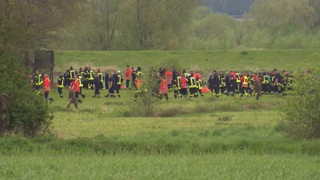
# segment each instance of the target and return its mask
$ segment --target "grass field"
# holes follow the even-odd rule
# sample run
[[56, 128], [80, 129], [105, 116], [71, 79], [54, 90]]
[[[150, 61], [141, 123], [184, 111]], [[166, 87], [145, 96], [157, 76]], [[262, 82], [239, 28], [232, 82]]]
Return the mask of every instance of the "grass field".
[[[278, 95], [265, 95], [258, 101], [251, 97], [246, 98], [221, 96], [217, 98], [207, 94], [203, 97], [174, 99], [172, 93], [168, 103], [164, 100], [157, 105], [157, 109], [162, 113], [155, 117], [147, 117], [129, 116], [130, 109], [140, 104], [133, 102], [133, 90], [123, 90], [120, 98], [107, 98], [103, 97], [107, 92], [103, 89], [101, 98], [91, 98], [94, 92], [90, 90], [85, 90], [86, 97], [77, 112], [74, 107], [66, 109], [67, 99], [58, 97], [57, 90], [52, 90], [50, 95], [55, 99], [49, 106], [54, 116], [51, 127], [54, 136], [38, 137], [33, 139], [29, 139], [18, 136], [0, 138], [0, 179], [59, 179], [320, 179], [320, 140], [294, 140], [283, 135], [279, 129], [278, 123], [283, 117], [281, 110], [286, 102], [286, 97]], [[179, 68], [202, 70], [205, 74], [214, 69], [221, 70], [270, 70], [274, 68], [296, 70], [302, 67], [319, 67], [320, 52], [316, 50], [241, 50], [237, 51], [159, 51], [109, 52], [79, 52], [75, 51], [55, 52], [56, 72], [62, 72], [71, 65], [76, 68], [86, 66], [105, 68], [112, 67], [124, 70], [126, 64], [139, 65], [144, 69], [150, 66], [170, 66], [174, 65]], [[67, 96], [66, 88], [63, 95]]]
[[313, 157], [302, 155], [253, 155], [245, 153], [222, 153], [218, 154], [202, 155], [193, 156], [177, 155], [137, 156], [131, 155], [115, 156], [79, 155], [32, 155], [23, 156], [19, 155], [12, 157], [2, 157], [0, 163], [1, 166], [0, 173], [4, 179], [102, 179], [314, 179], [318, 179], [320, 175], [319, 157]]
[[280, 70], [296, 70], [300, 67], [308, 66], [312, 67], [320, 65], [319, 59], [320, 57], [320, 51], [316, 49], [314, 50], [237, 50], [215, 51], [115, 51], [109, 52], [101, 51], [84, 51], [71, 51], [55, 52], [55, 70], [58, 72], [64, 72], [69, 66], [73, 66], [77, 69], [81, 67], [89, 66], [95, 68], [107, 69], [111, 67], [122, 70], [124, 71], [127, 64], [135, 67], [140, 66], [145, 69], [151, 66], [158, 68], [159, 66], [168, 67], [176, 66], [177, 69], [196, 70], [206, 73], [213, 70], [213, 69], [221, 71], [231, 70], [246, 71], [257, 71], [262, 69], [269, 70], [276, 68]]

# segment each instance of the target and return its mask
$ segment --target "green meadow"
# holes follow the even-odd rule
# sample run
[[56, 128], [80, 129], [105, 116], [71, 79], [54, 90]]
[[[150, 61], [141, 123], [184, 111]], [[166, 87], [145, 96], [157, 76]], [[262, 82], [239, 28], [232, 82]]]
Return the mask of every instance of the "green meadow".
[[[286, 96], [278, 95], [263, 95], [260, 100], [250, 97], [245, 98], [226, 96], [216, 97], [206, 94], [202, 97], [174, 99], [172, 91], [169, 96], [169, 101], [162, 100], [157, 103], [158, 114], [154, 117], [141, 117], [131, 114], [133, 108], [144, 108], [140, 104], [133, 101], [134, 90], [122, 90], [120, 98], [106, 98], [107, 90], [101, 90], [101, 98], [93, 98], [94, 90], [84, 90], [85, 97], [77, 110], [73, 107], [67, 109], [67, 89], [63, 89], [64, 97], [60, 98], [55, 88], [49, 93], [55, 100], [49, 103], [50, 110], [54, 116], [51, 125], [51, 135], [36, 137], [31, 139], [18, 136], [5, 136], [0, 138], [0, 179], [320, 179], [320, 141], [316, 139], [312, 140], [301, 140], [291, 139], [282, 133], [279, 123], [284, 117], [282, 110], [286, 103]], [[127, 64], [131, 66], [141, 66], [143, 70], [153, 67], [170, 67], [174, 66], [179, 70], [197, 70], [203, 73], [206, 78], [212, 70], [225, 71], [235, 70], [240, 71], [258, 71], [264, 69], [268, 71], [276, 68], [280, 70], [291, 70], [295, 72], [309, 68], [320, 68], [320, 50], [264, 50], [254, 49], [252, 50], [208, 51], [115, 51], [109, 52], [61, 51], [55, 52], [55, 74], [62, 73], [71, 65], [76, 69], [87, 66], [104, 70], [114, 69], [124, 71]]]
[[111, 67], [116, 69], [125, 70], [125, 65], [136, 66], [140, 66], [144, 68], [152, 67], [156, 68], [160, 66], [166, 67], [170, 67], [174, 66], [178, 69], [195, 70], [202, 71], [203, 73], [207, 73], [215, 69], [221, 71], [231, 70], [246, 71], [257, 71], [262, 69], [269, 70], [276, 68], [280, 70], [295, 70], [299, 67], [308, 65], [313, 66], [320, 64], [319, 60], [320, 56], [319, 50], [301, 50], [297, 49], [289, 50], [266, 50], [255, 49], [251, 50], [234, 50], [212, 51], [106, 51], [71, 51], [55, 52], [55, 70], [58, 72], [63, 72], [70, 66], [75, 66], [75, 68], [88, 66], [95, 68], [107, 69]]

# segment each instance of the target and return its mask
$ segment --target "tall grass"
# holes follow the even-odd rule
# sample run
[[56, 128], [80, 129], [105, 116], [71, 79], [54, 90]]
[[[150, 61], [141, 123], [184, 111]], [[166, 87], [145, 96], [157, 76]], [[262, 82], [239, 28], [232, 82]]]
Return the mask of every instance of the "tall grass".
[[[252, 155], [244, 153], [224, 153], [220, 154], [202, 155], [194, 156], [176, 155], [138, 156], [134, 155], [112, 156], [105, 156], [85, 155], [81, 156], [75, 155], [67, 155], [39, 156], [35, 155], [31, 156], [23, 156], [19, 155], [15, 157], [6, 156], [2, 157], [0, 173], [2, 179], [44, 179], [82, 179], [318, 179], [319, 175], [319, 158], [302, 155]], [[20, 161], [22, 157], [25, 161]]]
[[83, 154], [110, 155], [132, 154], [141, 155], [160, 155], [177, 154], [193, 155], [219, 153], [234, 152], [244, 152], [252, 154], [297, 154], [320, 155], [320, 140], [306, 141], [299, 141], [295, 142], [291, 140], [286, 139], [278, 132], [273, 128], [266, 128], [264, 127], [258, 128], [250, 126], [243, 127], [222, 127], [213, 129], [193, 130], [181, 130], [177, 129], [169, 131], [159, 132], [147, 132], [125, 137], [117, 136], [107, 137], [103, 135], [98, 135], [91, 138], [85, 137], [66, 140], [50, 137], [39, 137], [35, 139], [29, 139], [18, 136], [14, 137], [3, 137], [0, 141], [0, 153], [4, 155], [15, 155], [24, 154], [28, 155], [39, 154], [70, 154], [79, 155]]

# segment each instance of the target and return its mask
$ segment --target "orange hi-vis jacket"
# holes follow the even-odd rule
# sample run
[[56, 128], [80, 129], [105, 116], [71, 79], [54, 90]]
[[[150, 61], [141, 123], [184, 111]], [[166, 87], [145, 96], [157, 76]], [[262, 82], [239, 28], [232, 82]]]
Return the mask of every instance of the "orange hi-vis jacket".
[[135, 83], [136, 90], [139, 91], [141, 90], [141, 86], [143, 82], [142, 79], [137, 79]]
[[162, 79], [160, 83], [159, 92], [159, 94], [167, 94], [168, 92], [168, 88], [166, 79]]

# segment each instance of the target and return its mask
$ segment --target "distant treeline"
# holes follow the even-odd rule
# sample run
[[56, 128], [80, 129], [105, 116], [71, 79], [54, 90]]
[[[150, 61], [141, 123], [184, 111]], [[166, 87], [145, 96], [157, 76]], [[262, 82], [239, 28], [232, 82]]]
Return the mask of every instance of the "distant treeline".
[[[0, 55], [8, 51], [21, 54], [24, 59], [31, 59], [30, 55], [35, 49], [44, 48], [52, 48], [60, 50], [174, 50], [201, 50], [257, 48], [280, 49], [320, 48], [320, 0], [202, 0], [120, 0], [86, 0], [70, 1], [58, 0], [48, 3], [43, 3], [39, 1], [25, 1], [22, 7], [20, 0], [5, 0], [0, 6]], [[241, 20], [233, 18], [238, 15], [244, 15]]]

